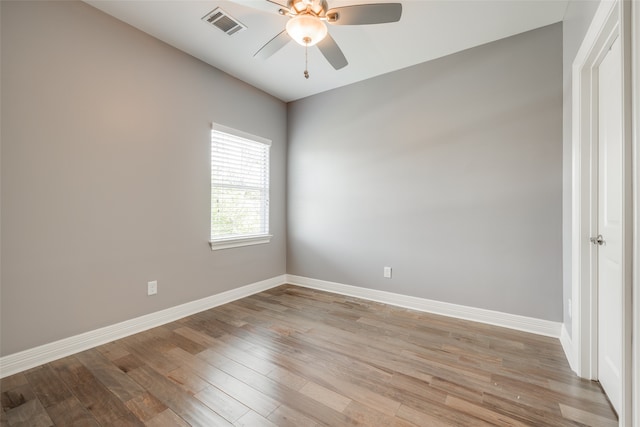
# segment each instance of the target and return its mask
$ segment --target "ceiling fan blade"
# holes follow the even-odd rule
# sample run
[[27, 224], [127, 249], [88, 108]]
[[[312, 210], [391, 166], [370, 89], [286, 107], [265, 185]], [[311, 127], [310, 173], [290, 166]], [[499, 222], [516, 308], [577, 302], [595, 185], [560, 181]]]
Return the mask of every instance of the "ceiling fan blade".
[[374, 4], [367, 4], [339, 7], [329, 10], [326, 14], [329, 23], [336, 25], [363, 25], [385, 23], [396, 22], [400, 20], [402, 13], [402, 4], [398, 3], [378, 3]]
[[244, 6], [250, 7], [254, 9], [260, 10], [272, 13], [279, 13], [280, 9], [288, 10], [286, 4], [286, 0], [230, 0], [234, 3]]
[[257, 51], [254, 55], [255, 58], [265, 59], [273, 55], [291, 41], [291, 39], [286, 30], [284, 30], [277, 35], [268, 42]]
[[344, 68], [348, 63], [348, 62], [343, 53], [333, 38], [328, 34], [327, 34], [325, 38], [317, 44], [318, 48], [330, 64], [337, 70]]

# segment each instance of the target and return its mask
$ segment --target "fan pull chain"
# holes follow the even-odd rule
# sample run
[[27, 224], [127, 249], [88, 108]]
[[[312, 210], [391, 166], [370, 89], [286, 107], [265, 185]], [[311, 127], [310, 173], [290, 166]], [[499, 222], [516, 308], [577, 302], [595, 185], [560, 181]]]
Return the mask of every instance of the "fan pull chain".
[[309, 79], [308, 64], [308, 46], [311, 39], [307, 37], [304, 38], [305, 44], [305, 66], [304, 75], [305, 79]]

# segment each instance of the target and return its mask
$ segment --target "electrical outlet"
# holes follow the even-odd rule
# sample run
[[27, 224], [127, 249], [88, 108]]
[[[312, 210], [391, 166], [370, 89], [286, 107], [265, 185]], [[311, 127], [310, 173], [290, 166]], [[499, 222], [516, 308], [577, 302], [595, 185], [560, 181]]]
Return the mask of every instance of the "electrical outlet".
[[384, 267], [383, 274], [384, 278], [391, 278], [392, 276], [392, 268], [390, 267]]
[[148, 296], [154, 295], [157, 294], [157, 281], [153, 280], [155, 281], [152, 281], [148, 282], [147, 291]]

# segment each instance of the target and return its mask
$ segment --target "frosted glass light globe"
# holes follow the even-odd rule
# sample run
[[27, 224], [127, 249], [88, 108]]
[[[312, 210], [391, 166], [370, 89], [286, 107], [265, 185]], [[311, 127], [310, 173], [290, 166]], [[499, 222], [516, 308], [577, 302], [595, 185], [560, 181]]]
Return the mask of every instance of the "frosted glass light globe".
[[312, 15], [307, 14], [303, 14], [294, 17], [289, 20], [286, 25], [286, 30], [293, 40], [304, 46], [312, 46], [321, 41], [326, 36], [328, 31], [326, 25], [318, 18]]

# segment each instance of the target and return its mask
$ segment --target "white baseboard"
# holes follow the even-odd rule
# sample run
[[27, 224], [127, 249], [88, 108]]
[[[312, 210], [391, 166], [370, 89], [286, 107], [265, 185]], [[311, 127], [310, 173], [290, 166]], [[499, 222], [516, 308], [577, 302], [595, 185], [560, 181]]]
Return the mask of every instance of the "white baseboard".
[[7, 376], [137, 333], [267, 290], [286, 283], [360, 298], [415, 310], [504, 327], [556, 338], [560, 339], [570, 364], [574, 361], [571, 354], [571, 342], [565, 329], [561, 323], [477, 308], [436, 301], [383, 291], [370, 289], [292, 275], [282, 275], [252, 284], [129, 320], [6, 356], [0, 358], [0, 379]]
[[562, 323], [472, 307], [431, 300], [383, 291], [359, 287], [287, 274], [287, 283], [291, 284], [360, 298], [424, 312], [484, 323], [556, 338], [560, 337]]
[[272, 288], [286, 283], [286, 274], [251, 284], [153, 313], [50, 343], [9, 355], [0, 358], [0, 379], [11, 375], [109, 342], [165, 324], [193, 314], [213, 308]]
[[572, 370], [576, 372], [575, 360], [573, 353], [573, 345], [572, 340], [567, 331], [566, 324], [563, 323], [561, 328], [560, 341], [566, 357], [569, 364]]

